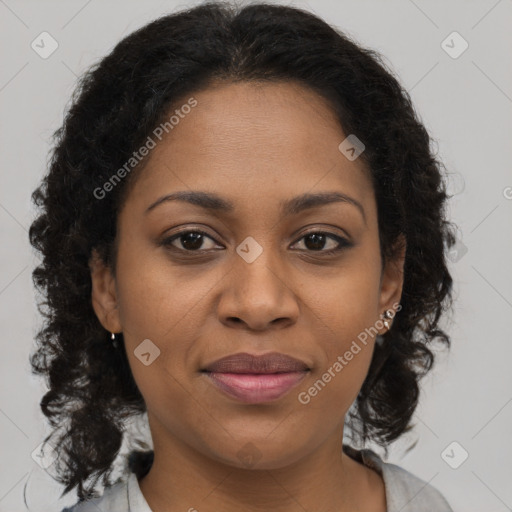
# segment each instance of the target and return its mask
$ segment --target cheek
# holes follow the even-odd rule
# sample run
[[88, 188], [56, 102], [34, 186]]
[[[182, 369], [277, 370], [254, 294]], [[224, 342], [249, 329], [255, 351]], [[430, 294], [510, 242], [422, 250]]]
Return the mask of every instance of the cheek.
[[309, 400], [321, 408], [328, 408], [330, 404], [337, 403], [341, 414], [347, 410], [356, 397], [366, 377], [372, 358], [376, 334], [375, 323], [378, 318], [379, 282], [378, 263], [367, 265], [361, 263], [339, 273], [336, 278], [329, 281], [329, 286], [321, 293], [312, 289], [309, 295], [312, 321], [316, 323], [318, 365], [310, 379], [311, 385], [306, 391], [305, 401]]
[[375, 334], [363, 301], [359, 307], [352, 302], [343, 312], [334, 317], [328, 329], [324, 328], [325, 336], [317, 338], [316, 360], [317, 364], [309, 379], [307, 387], [302, 388], [303, 394], [298, 398], [301, 404], [311, 404], [314, 408], [329, 410], [334, 403], [339, 413], [337, 419], [340, 420], [346, 413], [352, 403], [356, 398], [367, 375], [373, 354], [375, 339]]
[[134, 378], [148, 405], [155, 401], [165, 408], [165, 403], [182, 403], [185, 408], [188, 395], [181, 387], [190, 379], [190, 355], [205, 323], [208, 313], [208, 298], [223, 275], [219, 272], [199, 272], [191, 266], [172, 265], [166, 255], [159, 250], [129, 247], [120, 245], [117, 267], [118, 299], [120, 314], [127, 353]]
[[377, 264], [366, 264], [358, 256], [355, 264], [347, 265], [341, 268], [319, 287], [318, 281], [312, 280], [302, 288], [303, 298], [309, 308], [313, 314], [312, 318], [325, 335], [332, 339], [328, 346], [341, 350], [360, 334], [364, 332], [375, 323], [379, 316], [379, 283], [380, 275]]
[[[144, 246], [132, 248], [121, 244], [117, 266], [119, 310], [123, 329], [136, 340], [148, 338], [158, 340], [165, 345], [164, 340], [175, 338], [174, 333], [183, 335], [183, 331], [200, 325], [198, 316], [202, 314], [203, 302], [222, 275], [218, 272], [201, 272], [192, 266], [172, 264], [164, 250]], [[194, 332], [190, 332], [190, 336], [194, 336]]]

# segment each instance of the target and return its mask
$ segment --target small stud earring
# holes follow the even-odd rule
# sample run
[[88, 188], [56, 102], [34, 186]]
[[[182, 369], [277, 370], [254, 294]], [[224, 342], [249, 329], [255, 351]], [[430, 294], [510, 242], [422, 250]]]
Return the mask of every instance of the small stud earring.
[[387, 330], [391, 329], [390, 328], [390, 324], [389, 319], [392, 318], [392, 311], [390, 310], [386, 310], [383, 315], [384, 320], [383, 321], [384, 325], [385, 325]]
[[111, 332], [111, 336], [112, 344], [114, 347], [114, 348], [118, 348], [118, 342], [116, 338], [115, 333]]

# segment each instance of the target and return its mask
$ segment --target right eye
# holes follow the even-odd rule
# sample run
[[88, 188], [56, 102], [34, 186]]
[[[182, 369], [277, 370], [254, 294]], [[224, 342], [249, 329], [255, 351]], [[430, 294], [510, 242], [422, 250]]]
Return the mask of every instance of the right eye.
[[[201, 247], [205, 239], [205, 237], [214, 242], [214, 239], [205, 232], [200, 230], [192, 230], [184, 230], [167, 238], [162, 241], [162, 245], [168, 247], [172, 250], [175, 250], [183, 252], [201, 252], [209, 249], [202, 249]], [[177, 240], [182, 247], [178, 247], [173, 243]]]

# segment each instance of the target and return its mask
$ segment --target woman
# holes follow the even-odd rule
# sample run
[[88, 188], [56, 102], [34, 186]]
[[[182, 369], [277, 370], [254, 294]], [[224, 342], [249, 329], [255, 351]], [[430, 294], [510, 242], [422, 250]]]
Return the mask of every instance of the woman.
[[[428, 133], [415, 114], [407, 94], [373, 51], [364, 49], [314, 15], [292, 7], [256, 4], [240, 8], [213, 2], [155, 20], [127, 37], [83, 77], [56, 141], [49, 172], [32, 197], [41, 210], [30, 231], [30, 241], [45, 259], [34, 272], [34, 283], [47, 297], [46, 324], [38, 336], [39, 350], [30, 358], [35, 372], [49, 376], [50, 388], [41, 401], [42, 410], [53, 424], [59, 482], [65, 484], [63, 495], [76, 487], [80, 502], [66, 511], [276, 510], [399, 511], [451, 511], [449, 504], [435, 488], [398, 466], [384, 462], [375, 452], [344, 443], [344, 435], [359, 443], [374, 441], [385, 447], [407, 431], [419, 398], [419, 379], [431, 369], [434, 357], [427, 344], [436, 339], [449, 345], [449, 337], [437, 324], [451, 300], [452, 280], [446, 265], [446, 253], [454, 242], [453, 226], [443, 217], [447, 196], [439, 162], [431, 152]], [[131, 451], [123, 478], [110, 479], [129, 419], [146, 413], [154, 449]], [[101, 477], [106, 489], [101, 497], [93, 488]]]

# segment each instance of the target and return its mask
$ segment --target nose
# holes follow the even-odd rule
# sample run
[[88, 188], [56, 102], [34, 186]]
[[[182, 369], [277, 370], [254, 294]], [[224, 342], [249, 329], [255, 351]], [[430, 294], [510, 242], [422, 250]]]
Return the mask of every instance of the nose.
[[221, 295], [218, 305], [218, 313], [220, 321], [228, 326], [254, 331], [261, 331], [289, 326], [297, 322], [299, 311], [299, 304], [290, 279], [282, 265], [278, 265], [276, 258], [270, 258], [270, 251], [263, 251], [255, 261], [249, 263], [237, 255], [231, 271], [225, 276]]

